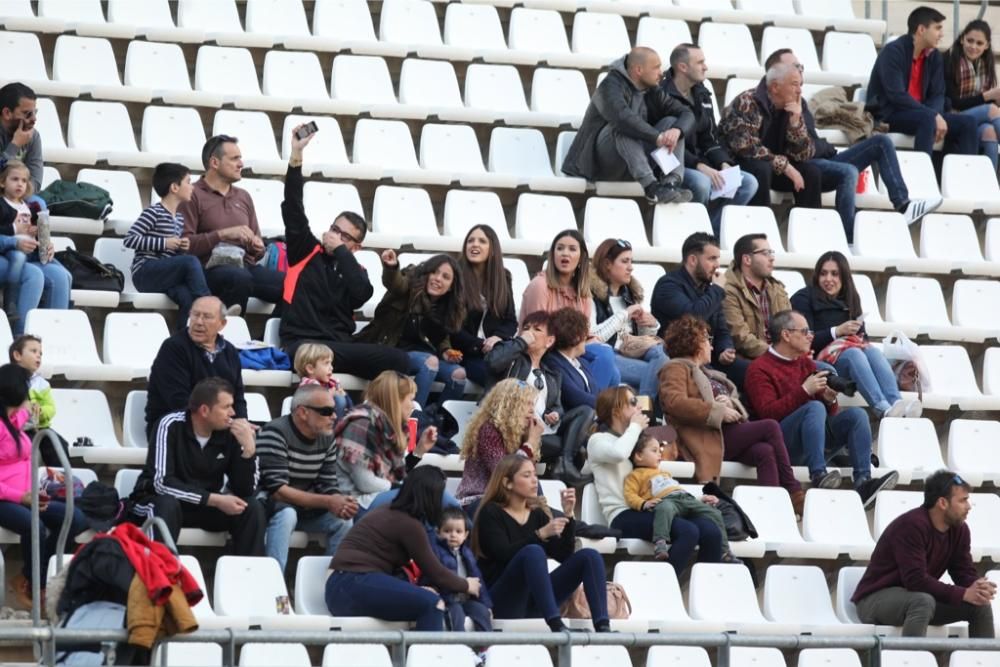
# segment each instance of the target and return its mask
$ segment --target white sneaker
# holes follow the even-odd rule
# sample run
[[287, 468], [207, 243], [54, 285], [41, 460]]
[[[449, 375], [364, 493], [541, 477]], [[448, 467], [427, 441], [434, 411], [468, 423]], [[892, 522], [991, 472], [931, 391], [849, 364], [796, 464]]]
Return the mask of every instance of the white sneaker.
[[905, 411], [903, 416], [906, 418], [919, 418], [922, 414], [922, 403], [917, 399], [911, 399], [906, 401]]
[[908, 225], [911, 225], [927, 214], [932, 212], [941, 206], [943, 202], [942, 197], [938, 196], [932, 198], [911, 200], [903, 213], [904, 219]]
[[899, 399], [884, 413], [883, 417], [894, 418], [901, 418], [907, 416], [906, 411], [909, 401], [903, 399]]

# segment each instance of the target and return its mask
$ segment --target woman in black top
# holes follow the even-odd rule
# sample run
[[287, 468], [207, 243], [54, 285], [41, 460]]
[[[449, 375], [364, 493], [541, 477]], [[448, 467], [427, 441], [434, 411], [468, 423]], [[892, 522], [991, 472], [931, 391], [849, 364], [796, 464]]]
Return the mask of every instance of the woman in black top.
[[946, 95], [953, 111], [972, 116], [977, 120], [981, 151], [990, 158], [995, 172], [998, 165], [998, 137], [1000, 133], [1000, 89], [996, 77], [990, 27], [986, 21], [972, 20], [964, 29], [944, 57]]
[[830, 251], [821, 255], [815, 267], [811, 285], [801, 289], [791, 297], [791, 307], [803, 315], [814, 333], [812, 345], [816, 360], [832, 365], [840, 375], [854, 381], [862, 395], [879, 417], [919, 417], [923, 407], [918, 399], [906, 400], [901, 398], [895, 374], [880, 349], [869, 344], [864, 329], [860, 298], [854, 284], [849, 264], [842, 252]]
[[455, 349], [462, 353], [462, 364], [469, 378], [481, 386], [487, 385], [487, 368], [484, 358], [496, 343], [511, 339], [517, 331], [517, 325], [510, 273], [504, 268], [502, 249], [496, 232], [489, 225], [479, 224], [471, 227], [464, 239], [458, 265], [462, 278], [464, 303], [466, 310], [466, 316], [462, 327], [452, 335], [452, 342]]
[[[537, 495], [538, 482], [533, 461], [518, 454], [504, 456], [495, 469], [477, 512], [471, 539], [473, 549], [494, 604], [495, 618], [543, 618], [553, 631], [565, 630], [558, 608], [582, 583], [591, 612], [596, 632], [607, 632], [610, 628], [607, 610], [606, 574], [602, 558], [595, 550], [587, 548], [574, 552], [575, 522], [572, 518], [576, 500], [574, 488], [562, 490], [561, 499], [565, 517], [553, 518], [544, 500]], [[547, 558], [556, 559], [562, 564], [549, 574]]]

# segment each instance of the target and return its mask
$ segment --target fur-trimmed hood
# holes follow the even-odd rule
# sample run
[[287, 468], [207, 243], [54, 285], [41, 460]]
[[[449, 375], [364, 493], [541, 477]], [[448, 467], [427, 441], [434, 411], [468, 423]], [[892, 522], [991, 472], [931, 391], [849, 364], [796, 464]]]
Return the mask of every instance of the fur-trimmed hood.
[[[608, 283], [598, 276], [596, 271], [591, 270], [590, 275], [590, 287], [591, 293], [594, 299], [603, 303], [607, 303], [609, 299], [609, 287]], [[633, 303], [642, 303], [644, 295], [644, 290], [639, 280], [633, 276], [626, 287], [632, 297], [626, 297], [626, 301], [630, 301]]]

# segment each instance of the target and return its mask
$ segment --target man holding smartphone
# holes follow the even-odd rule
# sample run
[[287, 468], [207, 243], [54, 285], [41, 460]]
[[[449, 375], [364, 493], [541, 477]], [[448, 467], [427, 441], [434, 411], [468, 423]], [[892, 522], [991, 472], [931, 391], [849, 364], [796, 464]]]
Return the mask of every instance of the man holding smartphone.
[[0, 150], [5, 160], [17, 159], [28, 167], [34, 192], [38, 193], [41, 189], [43, 174], [42, 142], [38, 133], [34, 128], [36, 120], [36, 95], [32, 89], [25, 85], [17, 82], [13, 82], [0, 87]]

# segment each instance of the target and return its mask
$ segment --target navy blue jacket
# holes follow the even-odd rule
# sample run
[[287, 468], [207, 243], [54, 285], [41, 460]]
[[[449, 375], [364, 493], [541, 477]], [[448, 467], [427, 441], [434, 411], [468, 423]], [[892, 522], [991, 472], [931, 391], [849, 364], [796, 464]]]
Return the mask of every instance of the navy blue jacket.
[[923, 102], [917, 102], [908, 92], [910, 75], [914, 52], [914, 44], [912, 36], [901, 36], [884, 46], [876, 59], [867, 88], [866, 109], [878, 119], [884, 119], [897, 112], [929, 109], [937, 113], [944, 113], [946, 96], [943, 57], [938, 50], [932, 49], [925, 59], [922, 84]]
[[544, 365], [561, 375], [561, 386], [562, 406], [567, 411], [583, 404], [595, 409], [597, 393], [597, 385], [587, 361], [581, 358], [577, 359], [589, 385], [588, 390], [583, 378], [574, 366], [558, 351], [552, 350], [546, 354], [543, 360]]
[[698, 285], [682, 265], [680, 268], [659, 278], [654, 289], [651, 301], [651, 310], [653, 315], [661, 324], [660, 336], [662, 336], [668, 324], [686, 314], [691, 314], [706, 321], [714, 338], [713, 361], [717, 360], [719, 354], [726, 349], [736, 349], [722, 309], [725, 293], [722, 287], [712, 283], [705, 287]]
[[[464, 544], [459, 550], [466, 569], [467, 577], [480, 579], [480, 593], [478, 598], [472, 598], [478, 601], [488, 608], [493, 606], [486, 584], [473, 553], [468, 545]], [[432, 551], [444, 567], [454, 573], [458, 571], [457, 559], [444, 540], [437, 536], [436, 530], [428, 528], [428, 537]], [[441, 597], [447, 604], [455, 603], [455, 594], [441, 592]], [[420, 585], [433, 585], [421, 576]]]

